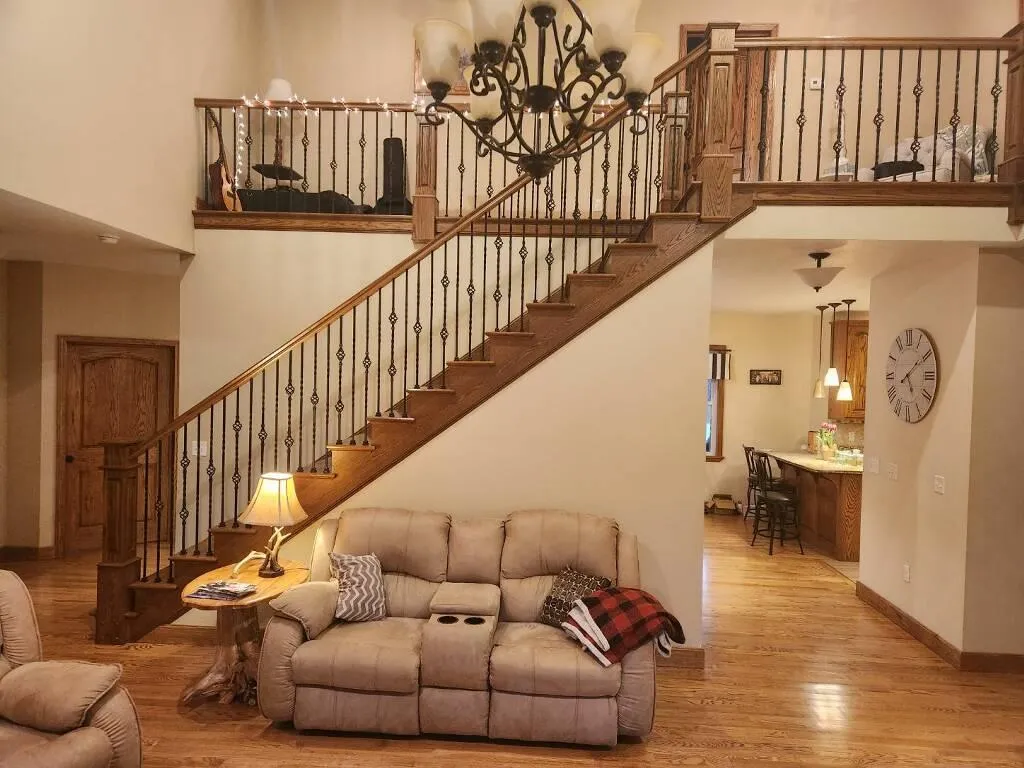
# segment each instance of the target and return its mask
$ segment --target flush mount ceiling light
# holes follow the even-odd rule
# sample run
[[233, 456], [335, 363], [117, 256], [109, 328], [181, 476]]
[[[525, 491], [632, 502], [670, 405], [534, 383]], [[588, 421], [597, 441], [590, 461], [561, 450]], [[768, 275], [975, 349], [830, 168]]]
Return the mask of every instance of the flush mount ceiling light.
[[809, 257], [815, 261], [816, 266], [812, 268], [802, 268], [794, 271], [802, 281], [816, 292], [829, 285], [843, 269], [842, 267], [833, 267], [825, 268], [821, 266], [823, 261], [832, 255], [828, 252], [821, 251], [809, 253]]
[[120, 238], [117, 234], [99, 234], [98, 238], [100, 242], [106, 245], [118, 245]]
[[[471, 0], [473, 32], [445, 19], [430, 19], [416, 25], [415, 33], [424, 79], [433, 100], [425, 106], [424, 119], [430, 124], [441, 125], [444, 111], [456, 115], [474, 134], [481, 157], [492, 151], [521, 166], [533, 179], [545, 178], [562, 159], [578, 156], [607, 133], [608, 127], [595, 122], [594, 108], [600, 103], [624, 101], [634, 119], [633, 134], [645, 134], [649, 123], [642, 111], [653, 87], [662, 43], [657, 36], [634, 32], [641, 0], [514, 0]], [[470, 94], [469, 109], [445, 101], [451, 90], [460, 80], [465, 54], [471, 64], [465, 75]]]

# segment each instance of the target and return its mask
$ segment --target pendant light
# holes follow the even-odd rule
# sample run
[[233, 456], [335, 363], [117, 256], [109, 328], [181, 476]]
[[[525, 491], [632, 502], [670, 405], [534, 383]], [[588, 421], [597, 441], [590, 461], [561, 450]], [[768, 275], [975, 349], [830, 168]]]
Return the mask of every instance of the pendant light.
[[840, 385], [839, 390], [836, 397], [837, 401], [852, 402], [853, 398], [852, 389], [848, 379], [849, 362], [848, 364], [849, 354], [850, 316], [850, 309], [855, 300], [851, 299], [846, 299], [842, 301], [847, 305], [847, 320], [845, 344], [844, 378]]
[[836, 387], [840, 386], [840, 382], [839, 375], [834, 363], [834, 336], [836, 320], [836, 310], [841, 304], [841, 302], [828, 303], [833, 312], [833, 317], [830, 335], [830, 366], [824, 378], [824, 387]]
[[828, 309], [828, 305], [820, 305], [815, 308], [820, 312], [819, 321], [819, 335], [818, 352], [819, 350], [818, 365], [816, 371], [816, 380], [813, 397], [817, 399], [824, 399], [826, 396], [821, 374], [823, 331], [823, 322], [824, 312]]
[[822, 262], [831, 256], [830, 252], [820, 251], [809, 253], [809, 258], [815, 262], [816, 267], [793, 270], [805, 284], [816, 292], [827, 286], [843, 271], [843, 267], [822, 267]]

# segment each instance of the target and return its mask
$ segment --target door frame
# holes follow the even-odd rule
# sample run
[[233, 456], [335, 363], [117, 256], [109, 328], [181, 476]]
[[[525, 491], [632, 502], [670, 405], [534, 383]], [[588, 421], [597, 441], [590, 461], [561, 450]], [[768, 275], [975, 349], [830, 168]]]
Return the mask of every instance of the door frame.
[[78, 346], [143, 347], [160, 347], [169, 349], [171, 353], [171, 372], [170, 412], [172, 419], [178, 414], [178, 372], [179, 342], [175, 340], [67, 335], [57, 335], [56, 377], [55, 382], [56, 396], [55, 483], [54, 532], [54, 558], [61, 558], [65, 555], [67, 518], [65, 493], [66, 479], [65, 447], [66, 443], [65, 427], [66, 403], [65, 380], [68, 368], [68, 359], [72, 348]]

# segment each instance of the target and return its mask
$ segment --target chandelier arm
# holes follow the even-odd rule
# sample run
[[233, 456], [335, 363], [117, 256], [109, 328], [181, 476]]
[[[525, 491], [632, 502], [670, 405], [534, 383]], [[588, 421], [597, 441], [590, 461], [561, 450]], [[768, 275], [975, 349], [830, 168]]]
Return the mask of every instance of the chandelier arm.
[[634, 119], [634, 123], [630, 128], [630, 132], [635, 136], [645, 135], [648, 132], [650, 125], [649, 117], [641, 111], [638, 111], [633, 114]]
[[512, 60], [512, 53], [516, 54], [515, 62], [517, 69], [517, 75], [514, 80], [510, 80], [503, 70], [503, 77], [513, 89], [522, 77], [523, 86], [520, 90], [524, 93], [531, 83], [531, 72], [527, 56], [524, 45], [513, 42], [509, 50], [510, 64]]

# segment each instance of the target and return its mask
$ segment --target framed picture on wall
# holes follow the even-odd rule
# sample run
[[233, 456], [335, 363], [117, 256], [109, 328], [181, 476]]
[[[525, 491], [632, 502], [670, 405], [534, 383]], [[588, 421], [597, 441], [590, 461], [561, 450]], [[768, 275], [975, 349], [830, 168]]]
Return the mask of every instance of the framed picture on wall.
[[749, 372], [749, 383], [752, 385], [782, 385], [782, 369], [751, 369]]

